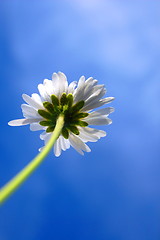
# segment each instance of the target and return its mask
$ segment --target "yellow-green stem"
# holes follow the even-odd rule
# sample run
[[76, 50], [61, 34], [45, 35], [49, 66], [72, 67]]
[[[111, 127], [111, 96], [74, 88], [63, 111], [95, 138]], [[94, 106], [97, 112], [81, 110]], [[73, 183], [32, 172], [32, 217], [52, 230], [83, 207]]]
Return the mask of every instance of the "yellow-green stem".
[[42, 152], [41, 152], [19, 173], [12, 179], [3, 187], [0, 190], [0, 204], [1, 204], [17, 189], [36, 169], [42, 162], [48, 154], [52, 148], [54, 143], [59, 136], [63, 127], [64, 123], [64, 116], [62, 115], [61, 114], [57, 120], [56, 126], [52, 135], [50, 139], [44, 148]]

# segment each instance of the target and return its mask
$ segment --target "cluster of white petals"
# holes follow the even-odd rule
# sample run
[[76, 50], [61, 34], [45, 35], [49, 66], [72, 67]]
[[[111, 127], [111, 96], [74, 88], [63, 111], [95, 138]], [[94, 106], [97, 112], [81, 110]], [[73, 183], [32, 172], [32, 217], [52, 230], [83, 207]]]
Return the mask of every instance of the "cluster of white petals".
[[[111, 107], [104, 108], [97, 110], [93, 111], [93, 110], [111, 102], [114, 98], [112, 97], [102, 98], [106, 92], [104, 85], [98, 85], [97, 80], [91, 77], [87, 79], [83, 76], [81, 76], [78, 82], [71, 82], [69, 85], [66, 76], [61, 72], [52, 74], [52, 80], [45, 79], [42, 84], [38, 85], [39, 94], [35, 93], [31, 95], [31, 97], [25, 94], [22, 95], [23, 99], [26, 103], [21, 105], [22, 110], [24, 119], [19, 119], [11, 121], [8, 124], [11, 126], [18, 126], [30, 124], [30, 131], [44, 130], [40, 135], [40, 137], [46, 145], [51, 136], [52, 132], [46, 132], [47, 127], [39, 124], [45, 119], [39, 114], [38, 110], [45, 110], [44, 104], [42, 103], [47, 102], [52, 103], [51, 95], [55, 95], [60, 100], [62, 94], [66, 93], [66, 95], [71, 94], [73, 95], [73, 105], [83, 100], [85, 105], [79, 111], [83, 113], [88, 113], [84, 120], [88, 125], [107, 125], [112, 123], [111, 119], [107, 116], [115, 110]], [[86, 144], [86, 142], [95, 142], [102, 137], [106, 136], [106, 132], [101, 130], [86, 126], [76, 126], [80, 134], [76, 135], [71, 130], [67, 139], [61, 134], [57, 140], [54, 145], [54, 152], [56, 156], [60, 156], [62, 150], [64, 151], [72, 146], [78, 152], [83, 155], [83, 151], [90, 152], [90, 148]], [[42, 147], [40, 151], [44, 148]]]

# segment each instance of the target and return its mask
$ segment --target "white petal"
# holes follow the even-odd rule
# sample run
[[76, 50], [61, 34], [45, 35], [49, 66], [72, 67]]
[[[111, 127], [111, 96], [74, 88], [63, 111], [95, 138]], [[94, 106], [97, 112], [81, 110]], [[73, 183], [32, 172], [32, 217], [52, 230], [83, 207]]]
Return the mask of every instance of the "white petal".
[[78, 128], [80, 132], [80, 133], [79, 137], [85, 142], [95, 142], [102, 137], [106, 136], [106, 132], [101, 130], [96, 129], [87, 127], [80, 127]]
[[110, 113], [114, 112], [114, 108], [112, 107], [108, 107], [106, 108], [100, 109], [93, 112], [89, 113], [89, 118], [99, 117], [108, 116]]
[[85, 142], [95, 142], [102, 137], [105, 137], [106, 136], [106, 132], [104, 131], [92, 128], [86, 127], [85, 128], [79, 127], [80, 134], [79, 137]]
[[51, 137], [51, 133], [49, 134], [47, 134], [45, 140], [44, 139], [45, 145], [46, 145], [50, 139]]
[[33, 96], [31, 98], [37, 103], [42, 106], [43, 109], [43, 105], [41, 97], [38, 95], [40, 94], [34, 93], [30, 96]]
[[68, 89], [68, 94], [71, 93], [73, 93], [77, 84], [77, 83], [78, 82], [74, 81], [70, 83]]
[[83, 126], [83, 131], [89, 134], [95, 135], [99, 138], [104, 137], [106, 136], [106, 132], [102, 130], [97, 129], [88, 127], [86, 127], [84, 128]]
[[46, 134], [46, 131], [42, 132], [40, 135], [40, 139], [43, 140], [45, 139], [47, 133], [48, 134], [47, 132]]
[[45, 141], [45, 145], [47, 143], [51, 136], [51, 133], [47, 133], [45, 130], [44, 132], [40, 134], [40, 139]]
[[83, 151], [90, 152], [91, 150], [80, 138], [71, 133], [70, 132], [69, 139], [70, 143], [73, 148], [78, 152], [83, 155], [84, 155]]
[[90, 97], [94, 90], [94, 86], [95, 86], [97, 82], [98, 81], [92, 78], [88, 79], [87, 79], [85, 83], [86, 87], [85, 85], [84, 94], [84, 100], [86, 100]]
[[113, 97], [108, 97], [101, 100], [101, 101], [105, 104], [112, 102], [115, 98]]
[[38, 87], [38, 89], [43, 101], [47, 101], [51, 102], [50, 96], [48, 95], [47, 90], [43, 84], [39, 84]]
[[59, 77], [57, 73], [54, 72], [52, 75], [52, 80], [54, 84], [56, 82], [59, 81]]
[[9, 122], [8, 123], [9, 126], [21, 126], [33, 123], [34, 122], [38, 120], [35, 119], [15, 119], [17, 120], [13, 120]]
[[78, 147], [75, 141], [74, 142], [72, 138], [71, 140], [71, 138], [69, 135], [69, 140], [71, 145], [76, 151], [82, 155], [84, 155], [83, 151]]
[[68, 139], [65, 139], [63, 138], [65, 144], [65, 148], [68, 149], [70, 148], [70, 143]]
[[59, 75], [57, 73], [53, 73], [52, 78], [53, 86], [55, 91], [55, 95], [58, 97], [60, 97], [61, 87], [60, 78], [59, 80]]
[[90, 142], [94, 142], [98, 141], [99, 138], [97, 136], [83, 132], [84, 131], [80, 131], [79, 137], [83, 140], [81, 141], [88, 142], [89, 141]]
[[43, 152], [43, 150], [45, 146], [42, 147], [38, 149], [40, 153], [42, 150]]
[[59, 136], [59, 140], [61, 147], [62, 150], [66, 150], [64, 146], [64, 143], [62, 139], [64, 138], [61, 136]]
[[21, 106], [24, 117], [29, 118], [38, 118], [42, 119], [42, 118], [38, 113], [38, 111], [34, 109], [34, 108], [29, 105], [25, 104], [22, 104]]
[[96, 96], [96, 100], [97, 100], [97, 96], [99, 97], [98, 100], [106, 93], [106, 88], [105, 90], [104, 85], [97, 85], [92, 87], [91, 85], [90, 89], [87, 90], [87, 93], [84, 89], [84, 96], [85, 104], [89, 105], [88, 104], [89, 102], [94, 100]]
[[59, 79], [60, 83], [60, 94], [62, 94], [62, 93], [67, 91], [68, 87], [68, 84], [67, 79], [65, 74], [61, 72], [58, 72]]
[[54, 153], [56, 157], [60, 156], [61, 154], [61, 146], [59, 138], [58, 138], [55, 143], [54, 146]]
[[[86, 106], [90, 104], [91, 103], [93, 103], [99, 101], [100, 98], [101, 100], [102, 95], [103, 97], [106, 92], [106, 90], [103, 85], [101, 86], [85, 101], [85, 104]], [[96, 87], [98, 87], [97, 85]]]
[[61, 145], [62, 150], [64, 150], [64, 151], [69, 148], [70, 148], [70, 144], [68, 139], [66, 139], [62, 136], [59, 137], [59, 138]]
[[[90, 78], [86, 79], [85, 84], [88, 85], [94, 81], [93, 77], [88, 77]], [[96, 79], [96, 81], [97, 81], [97, 80]]]
[[44, 144], [46, 145], [51, 137], [51, 134], [53, 133], [46, 133], [46, 131], [44, 131], [44, 132], [40, 134], [40, 139], [43, 140], [44, 140]]
[[78, 82], [78, 84], [77, 88], [74, 92], [74, 103], [79, 102], [77, 101], [83, 100], [84, 91], [85, 85], [85, 77], [83, 76], [81, 76]]
[[93, 118], [89, 118], [84, 120], [90, 125], [108, 125], [112, 123], [112, 120], [108, 118], [102, 117], [101, 118], [99, 117], [95, 118], [97, 117]]
[[22, 96], [23, 100], [31, 106], [36, 109], [41, 109], [43, 105], [41, 104], [40, 104], [33, 99], [29, 96], [26, 94], [22, 94]]
[[96, 102], [93, 102], [92, 104], [92, 102], [86, 106], [85, 104], [84, 107], [83, 106], [82, 111], [87, 111], [91, 110], [95, 108], [97, 108], [104, 105], [105, 104], [109, 103], [114, 100], [114, 97], [109, 97], [102, 99]]
[[53, 82], [51, 80], [45, 79], [44, 78], [43, 84], [45, 88], [45, 90], [47, 94], [47, 95], [52, 96], [50, 95], [55, 94], [54, 87], [53, 86]]
[[44, 130], [45, 128], [46, 127], [42, 126], [38, 123], [33, 123], [31, 124], [30, 125], [30, 130], [33, 131]]

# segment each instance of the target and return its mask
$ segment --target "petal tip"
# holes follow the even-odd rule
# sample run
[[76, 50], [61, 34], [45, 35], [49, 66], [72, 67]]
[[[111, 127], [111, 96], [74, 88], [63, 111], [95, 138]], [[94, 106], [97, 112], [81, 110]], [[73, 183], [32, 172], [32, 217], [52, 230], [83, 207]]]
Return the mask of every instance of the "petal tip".
[[30, 124], [29, 120], [27, 119], [18, 119], [10, 121], [8, 123], [9, 126], [21, 126]]
[[112, 121], [109, 117], [108, 120], [108, 125], [112, 124]]
[[21, 125], [18, 120], [12, 120], [8, 122], [8, 125], [11, 126], [20, 126]]
[[110, 108], [110, 113], [113, 113], [115, 110], [115, 108], [111, 107]]
[[12, 122], [14, 121], [9, 121], [8, 124], [10, 126], [14, 126]]

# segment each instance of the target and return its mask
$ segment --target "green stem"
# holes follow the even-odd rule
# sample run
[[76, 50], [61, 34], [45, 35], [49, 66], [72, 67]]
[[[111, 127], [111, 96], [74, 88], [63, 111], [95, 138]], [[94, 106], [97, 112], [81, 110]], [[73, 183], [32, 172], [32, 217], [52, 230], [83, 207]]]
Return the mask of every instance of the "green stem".
[[56, 126], [52, 135], [46, 146], [44, 147], [43, 151], [38, 154], [25, 168], [12, 179], [3, 187], [1, 188], [0, 193], [0, 204], [1, 204], [20, 186], [36, 169], [42, 162], [48, 154], [52, 148], [53, 146], [53, 145], [59, 136], [63, 127], [64, 123], [64, 116], [62, 115], [61, 114], [57, 120]]

